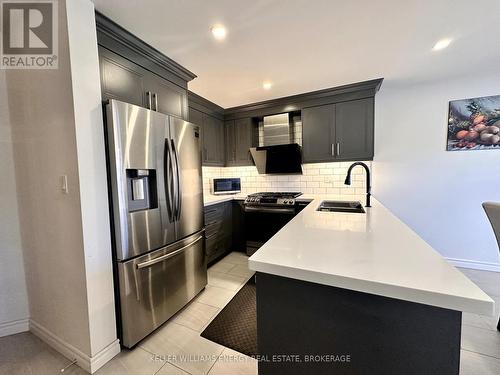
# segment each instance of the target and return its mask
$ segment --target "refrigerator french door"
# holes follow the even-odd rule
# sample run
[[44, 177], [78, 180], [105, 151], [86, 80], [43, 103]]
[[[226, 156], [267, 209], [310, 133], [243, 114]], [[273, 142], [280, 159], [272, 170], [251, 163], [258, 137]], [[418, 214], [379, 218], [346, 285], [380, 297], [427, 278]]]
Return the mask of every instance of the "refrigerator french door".
[[122, 345], [132, 347], [172, 316], [204, 288], [207, 282], [206, 261], [203, 227], [203, 206], [199, 128], [195, 125], [174, 117], [115, 100], [111, 100], [107, 106], [107, 133], [108, 167], [113, 215], [115, 276], [118, 300], [119, 329]]

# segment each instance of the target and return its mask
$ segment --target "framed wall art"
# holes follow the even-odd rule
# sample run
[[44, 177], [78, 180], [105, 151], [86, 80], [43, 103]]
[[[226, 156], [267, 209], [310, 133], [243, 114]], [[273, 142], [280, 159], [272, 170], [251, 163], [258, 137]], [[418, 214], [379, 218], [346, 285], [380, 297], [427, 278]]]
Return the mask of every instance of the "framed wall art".
[[491, 96], [457, 100], [449, 102], [447, 149], [449, 151], [482, 150], [489, 149], [500, 149], [500, 95], [496, 96]]

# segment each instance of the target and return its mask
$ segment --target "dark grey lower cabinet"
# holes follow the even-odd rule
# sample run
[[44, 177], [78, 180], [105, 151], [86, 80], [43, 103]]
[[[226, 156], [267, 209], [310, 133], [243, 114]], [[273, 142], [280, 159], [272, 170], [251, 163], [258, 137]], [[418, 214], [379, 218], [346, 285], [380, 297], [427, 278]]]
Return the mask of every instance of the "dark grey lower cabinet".
[[233, 200], [232, 205], [232, 251], [238, 251], [246, 253], [245, 215], [244, 211], [243, 200]]
[[204, 210], [205, 222], [205, 228], [207, 261], [209, 264], [231, 250], [232, 242], [232, 201], [207, 206]]
[[336, 374], [351, 375], [367, 374], [374, 375], [458, 375], [460, 362], [461, 312], [452, 310], [360, 292], [257, 272], [257, 335], [259, 356], [263, 359], [258, 364], [258, 375], [301, 375], [305, 374], [324, 375]]

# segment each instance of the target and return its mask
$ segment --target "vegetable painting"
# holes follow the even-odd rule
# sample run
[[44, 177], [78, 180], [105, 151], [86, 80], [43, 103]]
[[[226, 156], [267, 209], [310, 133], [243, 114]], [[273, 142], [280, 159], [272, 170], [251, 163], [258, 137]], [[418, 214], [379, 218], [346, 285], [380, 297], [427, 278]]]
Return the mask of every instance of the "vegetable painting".
[[498, 96], [493, 96], [451, 101], [449, 103], [448, 132], [447, 151], [500, 149], [500, 95]]

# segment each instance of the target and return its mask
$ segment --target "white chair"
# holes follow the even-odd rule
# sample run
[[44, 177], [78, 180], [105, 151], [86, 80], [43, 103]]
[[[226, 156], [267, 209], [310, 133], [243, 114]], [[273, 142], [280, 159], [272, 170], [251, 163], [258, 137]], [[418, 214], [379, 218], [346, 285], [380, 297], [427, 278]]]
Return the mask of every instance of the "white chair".
[[[500, 250], [500, 203], [490, 202], [484, 202], [482, 205], [492, 226], [494, 233], [495, 233], [499, 248]], [[500, 330], [500, 319], [497, 325], [497, 330]]]

